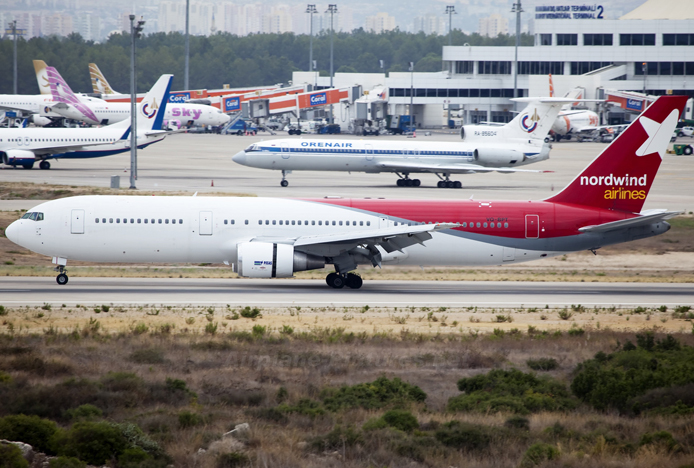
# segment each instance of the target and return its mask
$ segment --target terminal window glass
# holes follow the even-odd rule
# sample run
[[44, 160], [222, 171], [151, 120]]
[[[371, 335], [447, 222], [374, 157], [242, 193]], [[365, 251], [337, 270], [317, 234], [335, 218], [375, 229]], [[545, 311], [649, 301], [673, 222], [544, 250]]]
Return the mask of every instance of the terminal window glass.
[[448, 97], [457, 97], [459, 96], [458, 91], [458, 89], [448, 89]]
[[577, 34], [557, 34], [557, 45], [560, 46], [573, 46], [577, 45]]
[[460, 61], [456, 62], [456, 73], [459, 74], [473, 74], [474, 70], [474, 62], [472, 61]]
[[413, 91], [415, 92], [415, 97], [426, 97], [426, 89], [417, 88]]
[[655, 46], [655, 34], [645, 34], [635, 33], [633, 34], [620, 34], [620, 46], [639, 46], [643, 45], [648, 46]]
[[396, 97], [402, 97], [406, 94], [405, 93], [403, 88], [390, 88], [389, 93], [391, 96]]
[[490, 90], [488, 89], [480, 89], [480, 97], [490, 97]]
[[458, 92], [458, 97], [469, 97], [469, 90], [467, 89], [459, 89]]
[[583, 34], [584, 42], [584, 46], [613, 46], [613, 34]]
[[683, 46], [694, 45], [694, 34], [682, 33], [684, 34], [663, 34], [663, 46]]
[[694, 75], [694, 62], [686, 62], [685, 65], [685, 74], [688, 75]]
[[545, 46], [551, 46], [552, 44], [552, 34], [540, 34], [540, 45]]
[[436, 90], [437, 92], [437, 97], [448, 97], [447, 92], [449, 90], [442, 88], [440, 88]]

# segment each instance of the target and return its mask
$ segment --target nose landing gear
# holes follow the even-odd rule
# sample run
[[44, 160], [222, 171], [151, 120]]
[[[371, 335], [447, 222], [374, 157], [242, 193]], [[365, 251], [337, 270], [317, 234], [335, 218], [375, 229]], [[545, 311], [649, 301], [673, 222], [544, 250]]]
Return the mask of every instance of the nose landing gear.
[[352, 273], [348, 273], [347, 275], [342, 275], [334, 272], [327, 275], [326, 279], [326, 283], [331, 287], [335, 289], [341, 289], [346, 286], [352, 289], [359, 289], [363, 285], [363, 281], [360, 276]]
[[67, 271], [64, 267], [63, 265], [59, 265], [59, 266], [55, 268], [55, 271], [59, 272], [59, 273], [56, 278], [56, 282], [60, 285], [64, 285], [67, 284], [69, 279], [67, 275]]
[[280, 185], [283, 187], [287, 187], [289, 184], [287, 180], [286, 179], [286, 175], [287, 171], [283, 170], [282, 171], [282, 179]]

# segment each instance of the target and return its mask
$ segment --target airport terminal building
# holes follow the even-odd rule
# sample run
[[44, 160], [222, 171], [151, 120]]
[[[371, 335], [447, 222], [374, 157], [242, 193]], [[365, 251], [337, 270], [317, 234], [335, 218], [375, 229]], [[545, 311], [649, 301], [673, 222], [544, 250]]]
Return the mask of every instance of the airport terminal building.
[[[600, 6], [546, 5], [524, 13], [533, 15], [534, 47], [518, 47], [518, 82], [519, 96], [549, 96], [549, 74], [553, 77], [555, 95], [559, 96], [576, 87], [584, 88], [586, 99], [608, 99], [619, 102], [620, 91], [629, 91], [654, 96], [666, 94], [684, 94], [694, 97], [694, 3], [674, 0], [652, 0], [617, 20], [601, 19], [608, 13]], [[416, 123], [423, 128], [439, 128], [448, 122], [449, 108], [467, 124], [484, 121], [507, 122], [513, 118], [514, 103], [510, 100], [514, 95], [515, 47], [476, 47], [464, 45], [443, 47], [443, 71], [438, 73], [390, 73], [387, 77], [382, 74], [336, 74], [335, 87], [360, 85], [367, 91], [375, 81], [387, 88], [391, 114], [408, 114], [411, 102]], [[627, 122], [642, 109], [633, 105], [634, 96], [639, 102], [640, 96], [629, 95], [632, 105], [596, 105], [589, 106], [601, 113], [605, 125]], [[294, 74], [294, 84], [312, 81], [320, 86], [328, 86], [328, 77], [317, 78], [312, 73], [298, 72]], [[342, 123], [336, 113], [337, 123]]]

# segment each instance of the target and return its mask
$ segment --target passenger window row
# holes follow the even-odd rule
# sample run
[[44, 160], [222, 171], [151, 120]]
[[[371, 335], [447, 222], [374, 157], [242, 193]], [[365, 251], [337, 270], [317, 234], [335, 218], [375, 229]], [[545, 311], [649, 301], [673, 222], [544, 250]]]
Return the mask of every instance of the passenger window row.
[[182, 219], [154, 219], [156, 218], [149, 219], [145, 218], [145, 219], [140, 218], [136, 219], [132, 218], [128, 219], [129, 218], [107, 218], [95, 218], [95, 223], [102, 223], [104, 224], [108, 222], [110, 224], [114, 223], [119, 224], [122, 222], [124, 224], [163, 224], [184, 224]]
[[332, 226], [370, 226], [370, 221], [340, 221], [332, 220], [334, 221], [312, 220], [269, 220], [258, 220], [258, 225], [304, 225]]
[[[493, 222], [489, 223], [485, 222], [482, 223], [478, 222], [470, 222], [469, 225], [470, 228], [485, 228], [490, 227], [488, 228], [493, 228], [495, 227], [495, 223]], [[503, 223], [503, 228], [508, 228], [509, 225], [507, 221]], [[498, 222], [497, 221], [496, 226], [496, 228], [500, 228], [502, 227], [502, 223]], [[462, 226], [464, 228], [468, 227], [468, 223], [463, 221]]]

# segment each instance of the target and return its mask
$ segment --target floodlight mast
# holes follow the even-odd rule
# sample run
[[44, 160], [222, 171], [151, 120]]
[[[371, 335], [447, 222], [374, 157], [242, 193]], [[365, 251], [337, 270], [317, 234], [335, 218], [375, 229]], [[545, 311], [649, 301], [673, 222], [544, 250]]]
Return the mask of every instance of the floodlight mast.
[[[333, 36], [334, 28], [333, 17], [335, 13], [337, 13], [337, 4], [329, 4], [328, 8], [329, 9], [325, 11], [330, 13], [330, 88], [333, 89], [333, 60], [334, 56], [333, 51]], [[329, 114], [329, 124], [333, 124], [333, 107], [331, 103], [329, 106], [330, 113]]]
[[451, 46], [452, 44], [452, 14], [458, 14], [455, 10], [455, 6], [453, 5], [450, 5], [446, 6], [446, 12], [444, 13], [448, 14], [449, 18], [449, 30], [448, 34], [449, 38], [449, 44], [447, 45]]
[[[514, 97], [516, 98], [520, 97], [517, 83], [518, 75], [518, 49], [520, 45], [521, 14], [523, 12], [521, 4], [521, 0], [517, 0], [513, 5], [511, 12], [516, 14], [516, 33], [515, 48], [514, 71]], [[514, 110], [518, 102], [514, 101]]]
[[141, 37], [141, 33], [144, 27], [145, 21], [141, 19], [135, 25], [135, 14], [129, 14], [131, 30], [131, 99], [131, 123], [130, 130], [131, 158], [130, 181], [130, 189], [136, 189], [137, 169], [137, 107], [136, 84], [135, 61], [135, 39]]

